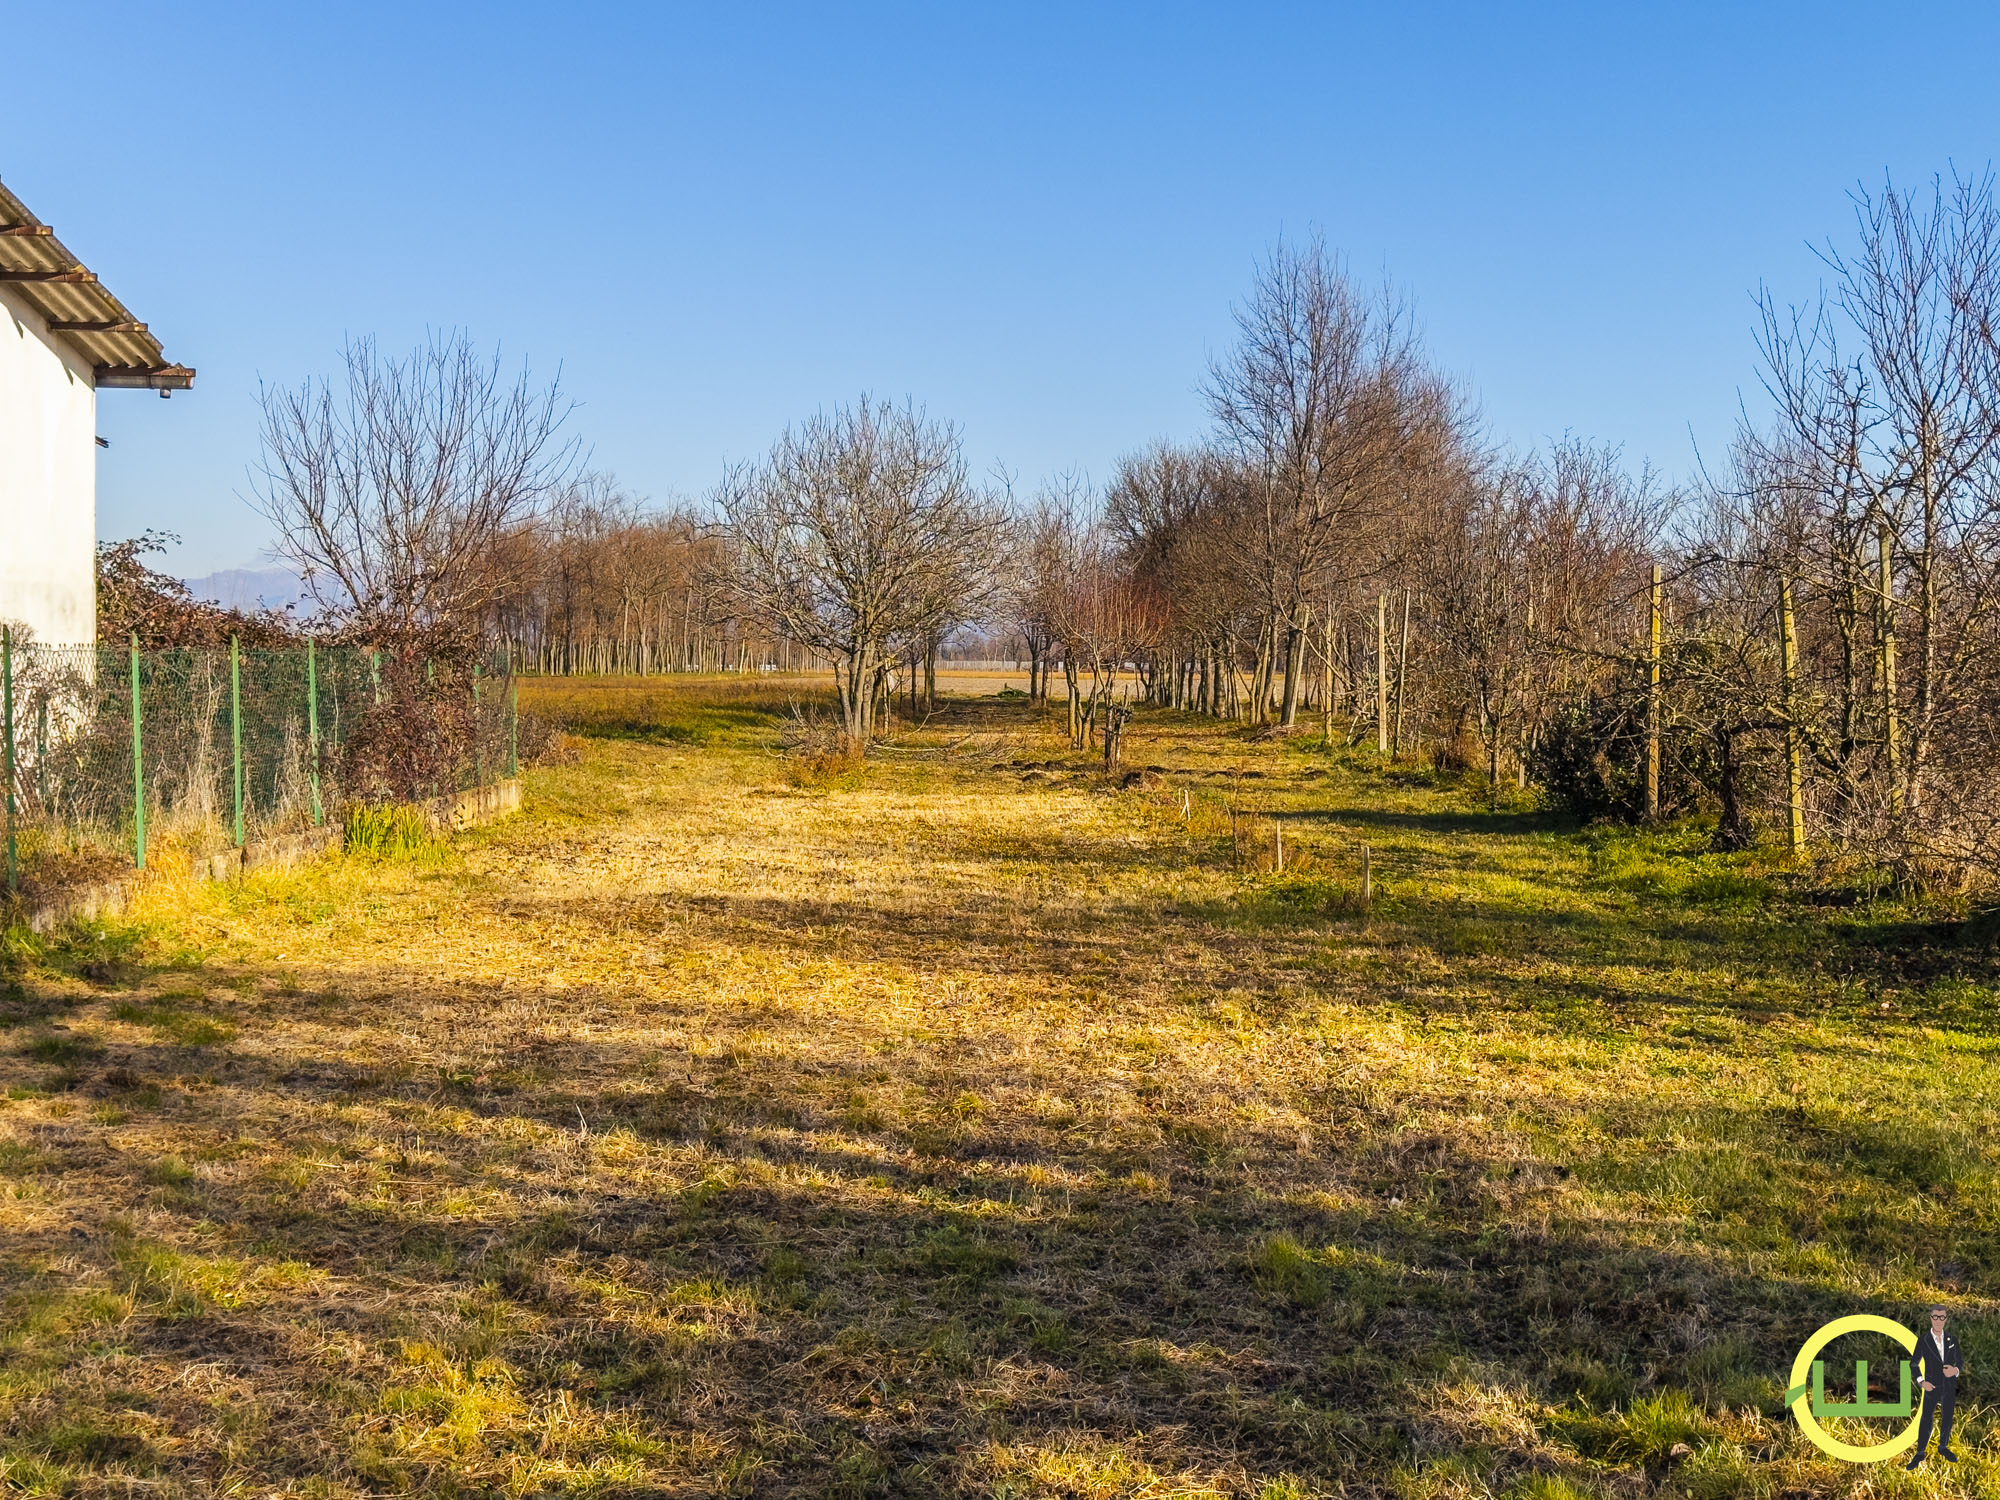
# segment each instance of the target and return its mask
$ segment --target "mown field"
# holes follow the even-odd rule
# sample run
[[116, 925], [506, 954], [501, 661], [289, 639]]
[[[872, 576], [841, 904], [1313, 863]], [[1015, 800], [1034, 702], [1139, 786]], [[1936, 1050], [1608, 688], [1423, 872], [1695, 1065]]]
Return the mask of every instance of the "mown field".
[[[1748, 856], [1705, 855], [1700, 831], [1585, 831], [1426, 772], [1160, 713], [1138, 717], [1115, 784], [1014, 698], [960, 700], [859, 769], [787, 758], [777, 728], [812, 684], [529, 683], [522, 698], [585, 731], [574, 761], [529, 771], [524, 815], [408, 859], [340, 861], [224, 887], [155, 886], [127, 921], [46, 940], [7, 937], [0, 1082], [0, 1488], [18, 1494], [1185, 1497], [1982, 1494], [2000, 1491], [1995, 1256], [1995, 978], [1984, 930]], [[1795, 1348], [1831, 1316], [1875, 1309], [1915, 1326], [1932, 1297], [1953, 1303], [1968, 1360], [1955, 1471], [1912, 1476], [1820, 1458], [1777, 1405]], [[1362, 844], [1377, 888], [1359, 901]]]

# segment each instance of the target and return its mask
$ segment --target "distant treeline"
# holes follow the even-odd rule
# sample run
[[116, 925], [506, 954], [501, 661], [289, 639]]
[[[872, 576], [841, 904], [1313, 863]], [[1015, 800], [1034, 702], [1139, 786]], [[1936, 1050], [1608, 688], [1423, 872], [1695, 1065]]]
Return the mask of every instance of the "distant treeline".
[[728, 537], [693, 508], [653, 511], [619, 491], [608, 477], [589, 473], [560, 489], [543, 512], [509, 532], [494, 548], [494, 565], [505, 581], [495, 597], [490, 626], [519, 669], [548, 674], [646, 674], [753, 670], [767, 665], [794, 671], [815, 664], [801, 648], [744, 615], [732, 586]]

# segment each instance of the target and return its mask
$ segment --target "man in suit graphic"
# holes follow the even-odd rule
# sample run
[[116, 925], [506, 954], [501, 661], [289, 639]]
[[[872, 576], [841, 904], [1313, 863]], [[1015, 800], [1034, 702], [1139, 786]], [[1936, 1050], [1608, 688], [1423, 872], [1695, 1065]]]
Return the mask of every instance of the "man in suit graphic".
[[1958, 1460], [1950, 1445], [1957, 1382], [1962, 1366], [1958, 1342], [1946, 1329], [1947, 1309], [1937, 1305], [1930, 1309], [1930, 1329], [1919, 1337], [1912, 1359], [1922, 1392], [1917, 1442], [1907, 1468], [1913, 1470], [1922, 1465], [1934, 1418], [1938, 1425], [1937, 1456], [1950, 1463]]

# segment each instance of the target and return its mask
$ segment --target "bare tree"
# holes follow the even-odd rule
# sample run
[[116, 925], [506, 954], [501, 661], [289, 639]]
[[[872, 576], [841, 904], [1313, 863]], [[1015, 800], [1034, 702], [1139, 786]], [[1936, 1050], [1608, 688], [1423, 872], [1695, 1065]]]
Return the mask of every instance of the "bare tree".
[[556, 382], [538, 388], [525, 368], [511, 382], [503, 374], [500, 356], [483, 357], [463, 333], [437, 336], [402, 359], [384, 358], [371, 338], [349, 342], [342, 351], [343, 375], [335, 380], [309, 380], [297, 389], [262, 388], [262, 460], [252, 476], [256, 503], [277, 528], [279, 552], [298, 567], [315, 602], [333, 621], [396, 642], [465, 643], [511, 587], [493, 566], [496, 543], [535, 514], [575, 469], [579, 444], [561, 434], [569, 409]]
[[2000, 735], [2000, 247], [2000, 214], [1990, 173], [1911, 190], [1856, 194], [1856, 246], [1823, 252], [1834, 284], [1816, 306], [1782, 313], [1766, 295], [1760, 343], [1776, 416], [1768, 432], [1746, 430], [1727, 498], [1767, 568], [1795, 584], [1802, 684], [1797, 732], [1813, 755], [1821, 831], [1890, 856], [1907, 878], [1929, 879], [2000, 866], [1985, 810], [2000, 796], [2000, 764], [1990, 754]]
[[864, 394], [856, 404], [816, 416], [783, 434], [764, 463], [735, 470], [714, 496], [735, 549], [735, 586], [746, 608], [793, 639], [832, 658], [848, 744], [863, 751], [873, 738], [878, 699], [900, 643], [933, 636], [951, 616], [970, 611], [994, 589], [997, 554], [1006, 521], [1001, 509], [969, 482], [956, 427], [929, 418], [921, 408], [873, 402]]
[[1238, 511], [1232, 504], [1243, 491], [1228, 463], [1209, 449], [1158, 444], [1122, 460], [1105, 496], [1103, 526], [1139, 597], [1145, 599], [1158, 641], [1155, 653], [1134, 642], [1149, 701], [1172, 707], [1192, 707], [1203, 659], [1219, 651], [1230, 620], [1246, 603], [1240, 571], [1216, 565]]
[[1277, 686], [1282, 724], [1294, 725], [1311, 603], [1332, 573], [1357, 571], [1356, 543], [1395, 499], [1394, 466], [1420, 421], [1450, 411], [1440, 386], [1422, 369], [1408, 311], [1386, 294], [1372, 300], [1362, 296], [1316, 238], [1300, 250], [1281, 245], [1258, 273], [1250, 301], [1237, 315], [1239, 346], [1210, 370], [1209, 397], [1223, 440], [1238, 457], [1255, 488], [1247, 526], [1234, 534], [1243, 568], [1263, 602], [1253, 690], [1255, 712], [1262, 717]]

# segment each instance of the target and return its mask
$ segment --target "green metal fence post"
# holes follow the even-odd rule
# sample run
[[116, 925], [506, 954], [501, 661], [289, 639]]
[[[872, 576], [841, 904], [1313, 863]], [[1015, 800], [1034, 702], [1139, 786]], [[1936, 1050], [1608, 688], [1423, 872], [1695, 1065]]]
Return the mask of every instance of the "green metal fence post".
[[36, 753], [38, 807], [44, 818], [51, 817], [53, 810], [49, 800], [47, 769], [48, 763], [48, 710], [47, 691], [46, 686], [38, 699], [38, 719]]
[[145, 791], [143, 764], [141, 661], [137, 633], [131, 633], [130, 652], [130, 674], [133, 768], [135, 802], [134, 813], [134, 842], [135, 866], [143, 871], [146, 866]]
[[518, 682], [510, 678], [508, 776], [513, 778], [518, 776]]
[[307, 643], [307, 693], [309, 766], [313, 820], [316, 827], [324, 823], [319, 761], [319, 737], [315, 649], [313, 640], [309, 637]]
[[6, 782], [5, 810], [6, 826], [6, 868], [9, 892], [18, 891], [18, 859], [15, 824], [16, 804], [16, 770], [11, 627], [0, 627], [0, 697], [4, 697], [4, 771]]
[[240, 672], [240, 638], [233, 634], [231, 640], [231, 701], [235, 843], [240, 849], [245, 843], [245, 783], [243, 759]]

